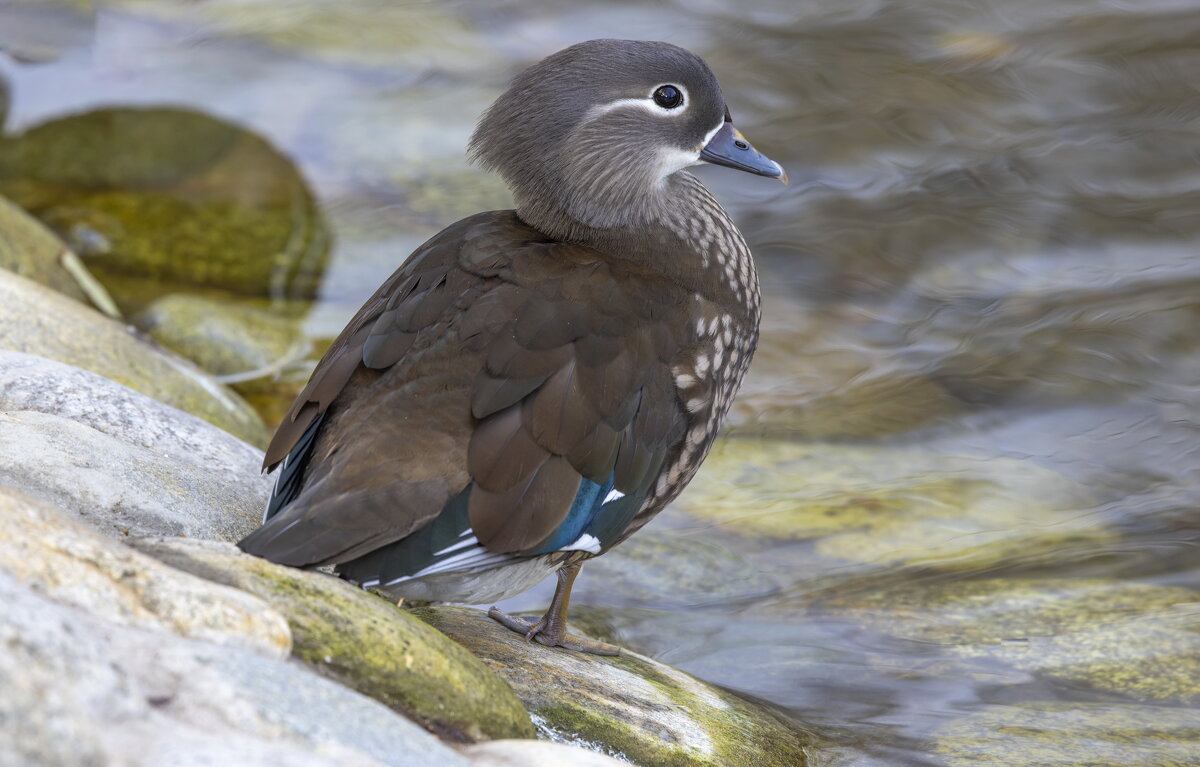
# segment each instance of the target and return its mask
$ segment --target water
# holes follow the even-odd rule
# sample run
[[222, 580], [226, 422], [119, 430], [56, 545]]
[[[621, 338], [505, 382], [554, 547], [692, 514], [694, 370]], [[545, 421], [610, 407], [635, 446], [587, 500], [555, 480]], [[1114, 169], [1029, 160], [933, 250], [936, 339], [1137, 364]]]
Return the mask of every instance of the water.
[[[618, 553], [587, 566], [577, 587], [578, 615], [624, 643], [712, 681], [774, 703], [829, 739], [825, 761], [859, 765], [1200, 764], [1200, 514], [1200, 7], [1194, 2], [798, 2], [686, 0], [657, 3], [275, 3], [229, 0], [174, 4], [145, 2], [11, 4], [0, 9], [0, 45], [21, 61], [0, 60], [10, 94], [8, 134], [100, 106], [179, 106], [229, 120], [268, 140], [296, 165], [318, 201], [334, 240], [314, 303], [293, 312], [312, 359], [361, 302], [416, 244], [460, 216], [509, 204], [502, 185], [466, 166], [462, 151], [476, 117], [520, 67], [576, 40], [605, 36], [667, 39], [697, 50], [714, 66], [741, 130], [790, 172], [790, 188], [716, 168], [699, 171], [740, 224], [760, 263], [766, 297], [763, 344], [721, 444], [684, 498]], [[267, 291], [261, 305], [277, 312], [297, 295]], [[513, 601], [516, 608], [544, 606], [545, 588]], [[131, 313], [149, 301], [112, 284]], [[302, 362], [281, 395], [303, 380]]]

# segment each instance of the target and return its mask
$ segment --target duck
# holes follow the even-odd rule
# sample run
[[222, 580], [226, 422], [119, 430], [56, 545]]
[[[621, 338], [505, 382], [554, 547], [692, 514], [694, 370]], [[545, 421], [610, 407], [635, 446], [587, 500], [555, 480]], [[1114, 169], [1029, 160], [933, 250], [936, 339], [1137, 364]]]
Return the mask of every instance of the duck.
[[583, 564], [627, 540], [677, 496], [700, 469], [758, 345], [761, 300], [758, 277], [749, 247], [729, 215], [688, 167], [708, 163], [787, 182], [785, 170], [756, 149], [735, 127], [717, 78], [701, 56], [666, 42], [601, 39], [571, 45], [526, 68], [482, 115], [468, 144], [470, 160], [502, 177], [514, 197], [514, 209], [479, 213], [452, 224], [417, 248], [359, 309], [319, 362], [272, 438], [262, 466], [277, 476], [262, 525], [237, 544], [244, 552], [300, 569], [332, 566], [339, 577], [400, 599], [486, 605], [513, 596], [556, 574], [558, 587], [541, 618], [489, 610], [491, 618], [541, 645], [603, 655], [619, 654], [619, 647], [568, 633], [570, 590]]

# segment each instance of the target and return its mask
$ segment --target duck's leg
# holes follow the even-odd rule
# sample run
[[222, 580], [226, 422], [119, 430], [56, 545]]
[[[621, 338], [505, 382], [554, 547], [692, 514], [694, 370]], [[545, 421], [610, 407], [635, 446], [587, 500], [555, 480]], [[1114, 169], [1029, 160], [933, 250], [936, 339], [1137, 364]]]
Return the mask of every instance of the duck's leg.
[[556, 646], [580, 652], [611, 656], [620, 655], [620, 647], [571, 635], [567, 631], [567, 616], [572, 585], [581, 568], [581, 562], [560, 568], [557, 573], [558, 582], [550, 607], [540, 619], [527, 616], [512, 616], [493, 606], [488, 613], [490, 617], [513, 631], [547, 646]]

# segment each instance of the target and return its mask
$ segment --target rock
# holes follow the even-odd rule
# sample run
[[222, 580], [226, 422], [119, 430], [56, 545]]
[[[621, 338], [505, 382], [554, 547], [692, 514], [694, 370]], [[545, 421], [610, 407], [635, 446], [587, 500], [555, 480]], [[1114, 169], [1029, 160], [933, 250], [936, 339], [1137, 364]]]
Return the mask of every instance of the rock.
[[630, 763], [617, 760], [609, 756], [580, 748], [551, 742], [527, 740], [498, 740], [473, 745], [463, 750], [464, 755], [471, 760], [473, 767], [620, 767]]
[[266, 443], [267, 433], [261, 419], [247, 403], [186, 360], [142, 340], [121, 324], [27, 279], [0, 269], [0, 349], [40, 355], [88, 370], [213, 423], [249, 443], [261, 446]]
[[415, 725], [373, 701], [289, 663], [240, 648], [177, 637], [172, 634], [121, 625], [45, 597], [0, 572], [0, 647], [0, 688], [0, 764], [47, 767], [120, 764], [131, 767], [235, 765], [242, 767], [273, 767], [284, 764], [300, 767], [468, 767], [469, 762]]
[[32, 280], [79, 301], [88, 301], [87, 296], [71, 273], [64, 267], [62, 258], [70, 251], [57, 237], [34, 218], [5, 198], [0, 197], [0, 267]]
[[269, 423], [279, 423], [310, 375], [319, 355], [313, 356], [312, 344], [304, 337], [300, 325], [309, 302], [293, 302], [282, 309], [260, 299], [236, 299], [184, 294], [172, 294], [156, 300], [130, 321], [153, 341], [186, 357], [230, 386], [254, 405]]
[[1196, 712], [1183, 709], [1104, 703], [1035, 702], [985, 707], [982, 711], [951, 722], [941, 728], [936, 737], [936, 751], [950, 767], [1144, 767], [1186, 767], [1200, 763], [1200, 741], [1197, 737]]
[[604, 556], [589, 561], [573, 591], [577, 601], [591, 605], [626, 607], [685, 608], [760, 599], [778, 590], [779, 586], [773, 579], [759, 571], [756, 565], [727, 546], [655, 527], [638, 533]]
[[648, 658], [625, 651], [613, 659], [534, 645], [486, 617], [483, 613], [468, 608], [436, 607], [416, 609], [412, 612], [465, 646], [510, 683], [533, 716], [544, 738], [593, 747], [645, 767], [744, 764], [759, 767], [799, 767], [807, 763], [806, 749], [812, 739], [772, 712]]
[[1072, 547], [1093, 547], [1113, 542], [1116, 536], [1092, 515], [1079, 514], [1094, 502], [1079, 486], [1059, 474], [1025, 461], [996, 458], [976, 459], [905, 447], [855, 447], [782, 441], [728, 438], [717, 441], [704, 467], [675, 504], [675, 508], [699, 518], [719, 522], [727, 531], [749, 538], [815, 539], [815, 552], [829, 560], [881, 567], [901, 564], [958, 570], [979, 568], [1017, 557], [1037, 557], [1051, 552], [1060, 557]]
[[252, 132], [188, 109], [100, 109], [51, 121], [0, 143], [0, 191], [55, 229], [103, 280], [106, 274], [137, 274], [164, 281], [220, 287], [237, 292], [279, 298], [314, 296], [329, 253], [329, 235], [309, 188], [289, 160]]
[[11, 485], [77, 514], [92, 526], [113, 535], [172, 535], [237, 540], [258, 526], [273, 479], [260, 474], [261, 452], [205, 422], [92, 373], [37, 356], [0, 351], [0, 483]]
[[407, 715], [442, 737], [461, 742], [492, 738], [534, 737], [534, 730], [523, 706], [506, 683], [463, 648], [393, 604], [329, 575], [282, 566], [241, 553], [232, 545], [205, 541], [159, 539], [133, 542], [138, 548], [174, 567], [255, 594], [285, 616], [292, 629], [295, 656], [320, 672]]
[[998, 579], [907, 584], [823, 601], [822, 608], [861, 621], [875, 630], [903, 639], [946, 648], [952, 656], [994, 668], [997, 662], [1044, 677], [1122, 694], [1138, 700], [1200, 701], [1200, 619], [1188, 608], [1200, 601], [1200, 593], [1189, 589], [1089, 579], [1039, 579]]
[[284, 658], [291, 649], [291, 635], [282, 616], [251, 595], [179, 572], [81, 525], [64, 512], [0, 485], [0, 569], [47, 597], [85, 610], [112, 623], [139, 628], [166, 630], [178, 635], [251, 649]]
[[244, 302], [222, 301], [198, 295], [172, 294], [159, 299], [131, 320], [132, 324], [154, 341], [191, 359], [207, 371], [223, 378], [247, 379], [257, 371], [260, 377], [276, 371], [289, 362], [303, 357], [308, 348], [298, 326], [300, 313], [289, 316]]

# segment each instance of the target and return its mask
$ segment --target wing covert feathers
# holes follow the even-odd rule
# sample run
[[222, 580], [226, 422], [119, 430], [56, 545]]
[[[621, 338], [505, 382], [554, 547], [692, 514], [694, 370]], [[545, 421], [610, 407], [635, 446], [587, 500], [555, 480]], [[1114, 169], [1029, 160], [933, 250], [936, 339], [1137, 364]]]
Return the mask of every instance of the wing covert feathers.
[[[311, 564], [346, 560], [399, 539], [425, 524], [470, 482], [468, 517], [478, 541], [493, 553], [518, 553], [531, 550], [553, 533], [569, 512], [583, 477], [602, 484], [615, 473], [615, 488], [626, 495], [643, 495], [670, 451], [681, 444], [687, 422], [673, 385], [670, 363], [695, 340], [682, 304], [691, 298], [670, 280], [628, 262], [607, 259], [583, 246], [550, 242], [506, 211], [466, 218], [423, 245], [365, 304], [327, 352], [275, 435], [264, 461], [269, 469], [305, 443], [303, 489], [249, 540], [254, 553]], [[325, 419], [314, 440], [302, 440], [318, 415]]]

